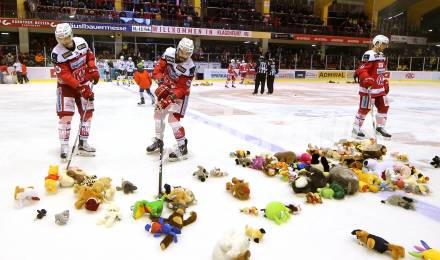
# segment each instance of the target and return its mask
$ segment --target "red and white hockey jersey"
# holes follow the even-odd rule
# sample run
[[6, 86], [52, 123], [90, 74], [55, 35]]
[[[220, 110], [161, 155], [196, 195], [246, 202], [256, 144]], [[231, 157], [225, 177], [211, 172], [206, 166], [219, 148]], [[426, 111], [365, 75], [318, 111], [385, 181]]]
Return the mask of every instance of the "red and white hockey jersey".
[[235, 67], [231, 62], [228, 66], [228, 73], [229, 75], [233, 75], [236, 76]]
[[362, 96], [366, 96], [369, 92], [371, 95], [371, 97], [377, 97], [386, 95], [385, 89], [386, 81], [384, 78], [386, 70], [387, 63], [386, 62], [386, 57], [381, 52], [377, 52], [373, 50], [369, 50], [363, 55], [362, 60], [363, 64], [356, 70], [356, 74], [359, 76], [359, 80], [360, 84], [359, 93]]
[[195, 70], [195, 66], [191, 58], [189, 58], [185, 61], [180, 63], [175, 63], [176, 49], [172, 47], [166, 49], [159, 62], [154, 68], [153, 75], [153, 79], [162, 79], [164, 84], [170, 87], [172, 92], [178, 99], [182, 99], [190, 94], [190, 89], [192, 80], [194, 76]]
[[79, 85], [85, 83], [90, 80], [89, 76], [87, 73], [87, 68], [91, 68], [96, 67], [95, 62], [95, 56], [88, 46], [87, 42], [81, 37], [73, 37], [74, 47], [70, 50], [58, 43], [53, 50], [51, 56], [53, 64], [54, 62], [55, 70], [57, 75], [58, 87], [62, 87], [64, 91], [75, 90], [75, 93]]
[[240, 63], [239, 68], [239, 72], [242, 73], [247, 73], [249, 70], [249, 65], [246, 63]]

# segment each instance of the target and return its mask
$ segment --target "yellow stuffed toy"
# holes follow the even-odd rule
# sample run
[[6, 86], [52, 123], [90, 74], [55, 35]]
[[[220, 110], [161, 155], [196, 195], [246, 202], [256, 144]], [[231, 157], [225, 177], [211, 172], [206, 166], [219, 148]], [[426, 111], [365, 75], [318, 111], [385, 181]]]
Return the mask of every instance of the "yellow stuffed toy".
[[374, 193], [379, 192], [382, 181], [377, 175], [368, 173], [364, 173], [362, 170], [358, 169], [352, 169], [358, 177], [359, 179], [359, 190], [360, 192], [364, 192], [368, 190]]
[[45, 188], [48, 193], [52, 193], [52, 194], [57, 192], [58, 182], [59, 176], [58, 172], [59, 170], [59, 166], [57, 165], [50, 165], [49, 168], [48, 176], [45, 177]]

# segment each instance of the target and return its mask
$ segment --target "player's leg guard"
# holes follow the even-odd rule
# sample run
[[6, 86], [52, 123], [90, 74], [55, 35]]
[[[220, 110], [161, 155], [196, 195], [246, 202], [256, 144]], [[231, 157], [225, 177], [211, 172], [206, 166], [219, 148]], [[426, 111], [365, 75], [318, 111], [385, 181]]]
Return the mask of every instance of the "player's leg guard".
[[376, 105], [378, 111], [376, 114], [376, 130], [377, 134], [378, 134], [385, 138], [391, 138], [391, 135], [385, 131], [385, 127], [387, 119], [387, 113], [389, 108], [388, 101], [386, 96], [381, 96], [383, 97], [377, 97], [375, 100], [375, 107]]
[[369, 97], [367, 96], [360, 96], [360, 102], [358, 112], [355, 118], [355, 119], [352, 132], [354, 137], [359, 138], [364, 138], [365, 136], [361, 129], [366, 117], [366, 116], [370, 110]]
[[181, 115], [177, 113], [169, 114], [168, 121], [173, 131], [173, 133], [178, 144], [178, 148], [173, 153], [172, 151], [169, 155], [169, 160], [172, 161], [178, 160], [179, 158], [186, 159], [187, 157], [188, 152], [187, 145], [188, 141], [185, 137], [185, 130], [180, 123], [180, 121]]
[[69, 143], [70, 134], [71, 128], [71, 124], [72, 116], [61, 116], [58, 125], [59, 138], [61, 146], [60, 155], [61, 159], [66, 159], [68, 155]]
[[165, 117], [165, 112], [161, 110], [157, 109], [154, 111], [155, 129], [156, 138], [162, 140], [163, 138], [164, 131], [165, 127], [164, 120], [163, 120]]

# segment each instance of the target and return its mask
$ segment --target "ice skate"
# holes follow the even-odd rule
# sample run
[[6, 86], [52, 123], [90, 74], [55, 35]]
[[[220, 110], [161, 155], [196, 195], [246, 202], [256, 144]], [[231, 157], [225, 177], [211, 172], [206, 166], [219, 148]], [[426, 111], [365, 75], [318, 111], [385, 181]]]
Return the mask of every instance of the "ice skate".
[[361, 129], [353, 128], [352, 133], [353, 138], [359, 139], [363, 139], [365, 138], [365, 134], [363, 133]]
[[140, 102], [137, 103], [138, 106], [141, 106], [145, 104], [145, 100], [143, 96], [140, 101]]
[[381, 137], [385, 139], [391, 139], [392, 136], [388, 133], [386, 131], [383, 127], [377, 127], [376, 130], [376, 134]]
[[149, 145], [146, 149], [147, 154], [150, 154], [155, 153], [160, 151], [160, 147], [162, 146], [163, 148], [163, 141], [157, 138], [155, 138], [154, 137], [153, 142], [150, 146]]
[[95, 155], [96, 150], [94, 147], [90, 146], [86, 140], [79, 140], [78, 151], [77, 150], [77, 155], [87, 157], [94, 157]]
[[188, 141], [186, 138], [185, 141], [184, 145], [179, 146], [177, 149], [169, 154], [168, 160], [172, 162], [180, 160], [184, 160], [187, 159], [188, 151], [187, 147]]
[[65, 144], [61, 145], [60, 153], [60, 157], [63, 162], [67, 160], [69, 147], [68, 144]]

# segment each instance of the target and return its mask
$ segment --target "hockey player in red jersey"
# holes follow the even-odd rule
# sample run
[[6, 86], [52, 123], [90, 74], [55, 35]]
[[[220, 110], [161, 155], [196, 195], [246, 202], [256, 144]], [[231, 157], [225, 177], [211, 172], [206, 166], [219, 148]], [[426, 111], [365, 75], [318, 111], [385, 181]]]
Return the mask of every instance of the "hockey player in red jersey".
[[230, 64], [228, 66], [228, 72], [227, 79], [225, 85], [226, 88], [230, 88], [228, 86], [229, 81], [232, 81], [232, 88], [235, 88], [235, 86], [234, 84], [236, 79], [237, 73], [236, 75], [235, 68], [236, 64], [234, 59], [232, 59]]
[[158, 83], [158, 87], [155, 92], [157, 103], [154, 115], [156, 136], [152, 144], [146, 148], [148, 153], [158, 152], [163, 143], [164, 123], [164, 119], [168, 114], [168, 122], [172, 129], [175, 138], [178, 144], [178, 149], [170, 153], [168, 160], [175, 161], [181, 158], [186, 159], [188, 152], [187, 146], [188, 141], [185, 137], [185, 130], [180, 123], [180, 119], [184, 117], [188, 102], [191, 84], [195, 71], [195, 66], [191, 58], [194, 48], [193, 41], [187, 38], [182, 38], [176, 49], [171, 47], [166, 49], [159, 62], [155, 67], [153, 73], [153, 79]]
[[389, 107], [387, 96], [389, 89], [389, 85], [388, 80], [384, 78], [387, 64], [386, 58], [382, 52], [388, 47], [389, 40], [386, 36], [378, 35], [373, 39], [373, 48], [365, 53], [362, 58], [362, 65], [355, 71], [359, 78], [360, 85], [359, 90], [360, 100], [358, 112], [355, 119], [353, 131], [353, 136], [357, 138], [364, 138], [365, 136], [361, 129], [363, 123], [373, 104], [376, 106], [377, 110], [375, 121], [376, 121], [376, 134], [386, 138], [391, 138], [391, 135], [385, 131], [385, 126], [387, 118], [387, 114]]
[[243, 59], [239, 66], [239, 71], [241, 79], [240, 84], [243, 84], [247, 74], [249, 70], [249, 66]]
[[75, 103], [82, 120], [81, 125], [78, 149], [79, 155], [94, 155], [95, 149], [89, 145], [87, 141], [89, 134], [94, 107], [93, 101], [94, 94], [91, 88], [91, 84], [97, 84], [100, 77], [98, 70], [95, 64], [95, 56], [88, 46], [87, 42], [82, 37], [73, 37], [72, 29], [68, 23], [61, 23], [56, 26], [55, 32], [55, 36], [58, 43], [53, 50], [51, 55], [57, 76], [57, 114], [59, 118], [58, 128], [61, 145], [60, 157], [63, 159], [67, 158], [71, 126], [71, 121], [75, 111]]

